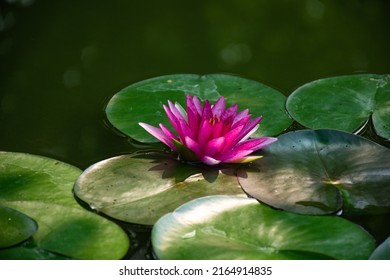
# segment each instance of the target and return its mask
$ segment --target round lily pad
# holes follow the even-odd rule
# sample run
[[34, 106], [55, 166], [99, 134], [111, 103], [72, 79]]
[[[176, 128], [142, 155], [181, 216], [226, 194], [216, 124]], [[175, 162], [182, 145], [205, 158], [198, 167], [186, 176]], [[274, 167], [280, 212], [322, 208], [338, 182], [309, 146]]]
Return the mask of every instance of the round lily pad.
[[196, 95], [203, 101], [215, 102], [220, 96], [224, 96], [228, 107], [237, 103], [240, 111], [248, 108], [253, 117], [263, 115], [260, 127], [252, 137], [269, 136], [276, 135], [288, 128], [292, 122], [285, 109], [286, 97], [278, 91], [258, 82], [235, 76], [222, 74], [214, 74], [210, 75], [178, 74], [158, 77], [142, 81], [128, 86], [113, 96], [106, 108], [106, 112], [108, 119], [114, 127], [135, 140], [142, 142], [156, 142], [155, 138], [145, 131], [138, 123], [143, 122], [157, 127], [160, 122], [167, 126], [171, 127], [163, 109], [163, 104], [167, 104], [167, 100], [180, 103], [184, 108], [186, 103], [186, 94]]
[[278, 137], [278, 141], [260, 151], [265, 158], [254, 162], [250, 169], [243, 169], [238, 172], [239, 181], [244, 190], [253, 197], [273, 207], [303, 214], [328, 214], [340, 211], [348, 215], [378, 214], [390, 212], [390, 154], [390, 150], [364, 138], [353, 134], [334, 130], [305, 130], [287, 133]]
[[146, 225], [152, 225], [163, 215], [173, 210], [182, 204], [198, 197], [216, 194], [244, 194], [238, 183], [236, 176], [229, 170], [220, 170], [213, 167], [181, 163], [169, 154], [155, 153], [137, 154], [119, 156], [98, 162], [90, 167], [80, 176], [75, 185], [74, 191], [79, 198], [89, 204], [91, 208], [119, 220], [132, 223]]
[[33, 219], [22, 213], [13, 209], [1, 206], [0, 207], [0, 248], [8, 247], [19, 243], [27, 239], [34, 234], [37, 230], [37, 225]]
[[390, 139], [390, 75], [361, 74], [359, 75], [354, 75], [334, 77], [317, 80], [306, 84], [297, 89], [288, 97], [286, 105], [288, 111], [293, 118], [305, 127], [313, 129], [333, 129], [342, 130], [348, 132], [357, 132], [372, 118], [374, 129], [379, 136]]
[[155, 254], [160, 259], [305, 259], [367, 259], [375, 247], [373, 238], [359, 226], [342, 218], [334, 216], [306, 216], [272, 209], [259, 203], [255, 199], [221, 195], [200, 198], [185, 204], [158, 220], [152, 231], [152, 243]]
[[75, 201], [72, 191], [73, 186], [81, 171], [77, 168], [53, 159], [33, 155], [18, 153], [0, 152], [0, 204], [24, 213], [35, 220], [38, 226], [38, 230], [32, 237], [32, 242], [23, 243], [19, 246], [0, 250], [0, 258], [13, 257], [23, 259], [35, 258], [39, 259], [49, 256], [63, 255], [71, 258], [82, 259], [118, 259], [123, 257], [127, 252], [129, 245], [128, 237], [119, 226], [108, 220], [84, 209]]

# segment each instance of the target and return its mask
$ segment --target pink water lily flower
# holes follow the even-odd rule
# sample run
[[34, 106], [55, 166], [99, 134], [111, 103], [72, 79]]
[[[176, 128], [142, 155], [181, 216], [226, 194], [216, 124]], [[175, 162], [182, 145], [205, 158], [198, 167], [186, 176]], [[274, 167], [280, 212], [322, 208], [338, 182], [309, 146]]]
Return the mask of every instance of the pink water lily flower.
[[178, 103], [174, 104], [168, 100], [168, 106], [163, 105], [165, 111], [171, 123], [177, 134], [172, 133], [167, 127], [160, 123], [160, 129], [145, 123], [139, 123], [145, 130], [164, 143], [173, 150], [178, 152], [181, 159], [191, 161], [200, 161], [208, 165], [216, 165], [222, 163], [246, 163], [261, 158], [261, 156], [249, 155], [254, 152], [278, 140], [272, 137], [267, 137], [248, 139], [257, 129], [262, 117], [258, 117], [251, 120], [251, 116], [247, 109], [237, 113], [238, 105], [236, 104], [226, 109], [225, 97], [221, 96], [213, 106], [206, 100], [203, 107], [197, 96], [192, 97], [187, 94], [186, 110]]

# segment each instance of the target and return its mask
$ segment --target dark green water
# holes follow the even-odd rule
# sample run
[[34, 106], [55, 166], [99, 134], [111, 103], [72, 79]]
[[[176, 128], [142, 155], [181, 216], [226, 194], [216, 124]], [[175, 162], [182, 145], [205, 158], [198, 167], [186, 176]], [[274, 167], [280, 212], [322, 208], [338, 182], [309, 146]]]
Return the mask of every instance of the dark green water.
[[100, 160], [134, 150], [133, 145], [123, 137], [113, 132], [105, 120], [104, 107], [113, 94], [132, 83], [155, 76], [179, 73], [232, 73], [262, 82], [279, 90], [287, 95], [302, 84], [324, 77], [365, 72], [381, 74], [390, 73], [390, 1], [370, 0], [323, 1], [317, 0], [287, 1], [244, 0], [224, 1], [128, 1], [122, 0], [100, 1], [0, 0], [0, 150], [23, 152], [42, 155], [61, 160], [83, 169]]
[[225, 1], [127, 1], [123, 0], [95, 1], [1, 0], [0, 19], [0, 150], [25, 152], [49, 156], [75, 165], [83, 169], [96, 161], [132, 150], [132, 146], [123, 138], [115, 134], [105, 125], [104, 106], [112, 95], [129, 84], [155, 76], [178, 73], [233, 73], [262, 82], [282, 91], [287, 95], [302, 84], [323, 77], [361, 72], [390, 73], [390, 1], [321, 1], [317, 0], [295, 1], [251, 1], [247, 0]]

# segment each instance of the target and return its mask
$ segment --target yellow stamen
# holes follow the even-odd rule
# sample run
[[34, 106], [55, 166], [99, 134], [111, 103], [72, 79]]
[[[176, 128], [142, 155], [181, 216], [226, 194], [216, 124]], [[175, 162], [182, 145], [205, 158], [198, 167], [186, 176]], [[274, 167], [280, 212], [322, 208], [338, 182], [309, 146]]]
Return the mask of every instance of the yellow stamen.
[[217, 123], [220, 122], [220, 118], [217, 116], [215, 115], [209, 119], [209, 123], [213, 126]]

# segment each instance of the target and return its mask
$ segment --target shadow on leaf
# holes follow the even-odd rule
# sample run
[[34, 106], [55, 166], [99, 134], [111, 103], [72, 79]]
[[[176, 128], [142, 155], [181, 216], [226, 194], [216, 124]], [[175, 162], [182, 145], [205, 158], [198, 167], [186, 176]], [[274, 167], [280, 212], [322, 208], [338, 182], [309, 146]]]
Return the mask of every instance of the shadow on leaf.
[[216, 166], [209, 166], [201, 163], [195, 162], [186, 162], [179, 160], [176, 154], [172, 153], [167, 153], [155, 151], [150, 151], [148, 152], [141, 152], [136, 154], [133, 158], [148, 159], [152, 161], [150, 162], [155, 164], [154, 166], [148, 169], [148, 171], [154, 171], [161, 172], [161, 178], [164, 179], [170, 178], [174, 178], [176, 183], [183, 182], [188, 178], [194, 175], [201, 174], [207, 182], [212, 183], [216, 181], [218, 177], [220, 172], [226, 175], [237, 177], [236, 171], [239, 165], [233, 164], [228, 164]]

